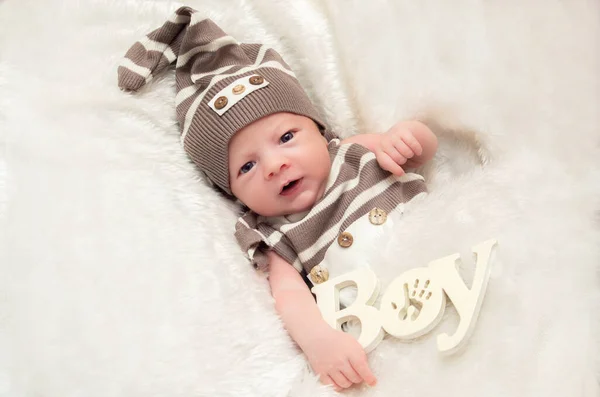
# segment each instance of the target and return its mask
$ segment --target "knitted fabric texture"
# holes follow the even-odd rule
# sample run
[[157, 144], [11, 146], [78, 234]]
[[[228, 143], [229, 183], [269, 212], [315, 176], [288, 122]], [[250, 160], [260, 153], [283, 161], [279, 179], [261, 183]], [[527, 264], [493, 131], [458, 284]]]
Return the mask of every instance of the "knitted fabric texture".
[[422, 176], [412, 173], [396, 176], [380, 167], [373, 152], [358, 144], [340, 144], [338, 139], [329, 142], [329, 152], [332, 163], [331, 171], [324, 196], [318, 201], [302, 219], [291, 222], [284, 217], [262, 217], [250, 211], [237, 220], [235, 236], [240, 246], [253, 265], [261, 270], [267, 270], [268, 266], [267, 250], [273, 250], [299, 271], [309, 273], [311, 269], [322, 261], [328, 248], [339, 235], [354, 222], [374, 208], [379, 208], [389, 213], [402, 203], [406, 203], [419, 194], [428, 192]]
[[230, 194], [228, 162], [228, 144], [233, 135], [242, 128], [263, 117], [278, 112], [288, 112], [308, 117], [315, 121], [328, 140], [336, 137], [325, 126], [311, 102], [297, 80], [294, 73], [275, 50], [261, 44], [241, 44], [221, 30], [214, 22], [201, 16], [195, 9], [181, 6], [164, 24], [133, 45], [127, 52], [118, 69], [118, 85], [123, 90], [136, 91], [174, 62], [176, 83], [176, 112], [181, 131], [181, 143], [191, 159], [208, 178], [226, 193]]

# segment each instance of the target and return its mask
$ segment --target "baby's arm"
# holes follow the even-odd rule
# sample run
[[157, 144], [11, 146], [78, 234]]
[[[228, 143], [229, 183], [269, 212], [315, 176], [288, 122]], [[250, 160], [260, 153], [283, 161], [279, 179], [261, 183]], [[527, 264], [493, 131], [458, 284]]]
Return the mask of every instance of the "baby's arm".
[[290, 335], [305, 353], [314, 372], [320, 376], [321, 383], [331, 384], [338, 390], [363, 381], [372, 386], [376, 383], [376, 379], [372, 373], [368, 365], [366, 354], [358, 342], [351, 336], [341, 331], [331, 328], [324, 320], [308, 287], [298, 272], [288, 263], [273, 251], [269, 251], [269, 280], [272, 295], [275, 300], [275, 307]]
[[385, 133], [381, 134], [359, 134], [345, 139], [340, 143], [357, 143], [362, 145], [374, 152], [381, 167], [397, 175], [405, 174], [403, 168], [416, 168], [423, 165], [433, 158], [437, 150], [438, 144], [437, 138], [430, 129], [424, 123], [414, 120], [409, 121], [401, 121], [396, 124]]

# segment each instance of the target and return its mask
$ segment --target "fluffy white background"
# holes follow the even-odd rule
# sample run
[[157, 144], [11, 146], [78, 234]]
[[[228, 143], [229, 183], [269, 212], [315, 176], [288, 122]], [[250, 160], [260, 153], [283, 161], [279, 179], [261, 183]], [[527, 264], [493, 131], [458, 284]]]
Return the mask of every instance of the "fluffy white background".
[[[236, 209], [204, 185], [180, 148], [174, 112], [174, 80], [168, 72], [137, 95], [126, 95], [116, 88], [117, 61], [138, 38], [162, 24], [179, 3], [167, 1], [5, 1], [0, 4], [0, 367], [0, 396], [294, 396], [333, 396], [335, 392], [318, 384], [276, 317], [266, 282], [246, 264], [232, 236]], [[598, 396], [599, 197], [600, 5], [594, 1], [356, 1], [191, 0], [185, 3], [203, 11], [239, 40], [269, 43], [283, 54], [329, 122], [341, 135], [384, 130], [400, 118], [425, 117], [438, 121], [441, 145], [434, 163], [423, 171], [430, 182], [431, 196], [409, 215], [394, 247], [385, 247], [377, 272], [385, 284], [405, 269], [457, 251], [465, 257], [463, 272], [469, 275], [469, 247], [492, 236], [499, 240], [487, 296], [473, 337], [463, 355], [442, 360], [435, 351], [435, 332], [410, 345], [387, 338], [369, 357], [380, 382], [376, 388], [351, 390], [348, 395], [383, 396]], [[451, 310], [442, 328], [453, 329]]]

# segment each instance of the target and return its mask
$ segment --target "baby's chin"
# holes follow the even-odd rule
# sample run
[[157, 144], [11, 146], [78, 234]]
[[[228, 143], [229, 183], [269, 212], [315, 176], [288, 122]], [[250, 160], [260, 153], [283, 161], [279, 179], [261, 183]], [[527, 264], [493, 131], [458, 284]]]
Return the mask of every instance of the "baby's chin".
[[308, 211], [313, 208], [316, 202], [318, 201], [316, 197], [311, 197], [307, 194], [304, 196], [300, 195], [297, 199], [278, 208], [263, 209], [263, 211], [252, 210], [260, 215], [268, 217], [285, 216], [289, 216], [304, 213]]
[[320, 197], [312, 192], [304, 192], [305, 194], [300, 195], [291, 205], [283, 210], [281, 215], [289, 216], [292, 215], [304, 213], [310, 211], [315, 205], [319, 201]]

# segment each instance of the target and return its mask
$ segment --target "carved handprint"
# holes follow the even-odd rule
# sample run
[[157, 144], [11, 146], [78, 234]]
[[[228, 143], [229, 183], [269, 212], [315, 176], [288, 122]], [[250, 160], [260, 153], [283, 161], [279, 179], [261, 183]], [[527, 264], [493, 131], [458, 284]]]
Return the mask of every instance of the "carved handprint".
[[439, 282], [427, 268], [418, 268], [409, 270], [393, 281], [382, 301], [381, 306], [382, 313], [390, 313], [382, 315], [384, 328], [389, 333], [401, 339], [410, 339], [421, 335], [429, 331], [441, 318], [445, 304], [445, 296]]
[[409, 286], [409, 283], [404, 283], [405, 303], [405, 307], [400, 311], [399, 315], [402, 320], [410, 319], [408, 321], [415, 321], [422, 309], [425, 302], [430, 299], [433, 293], [429, 288], [431, 280], [427, 279], [423, 281], [416, 278], [413, 283]]

